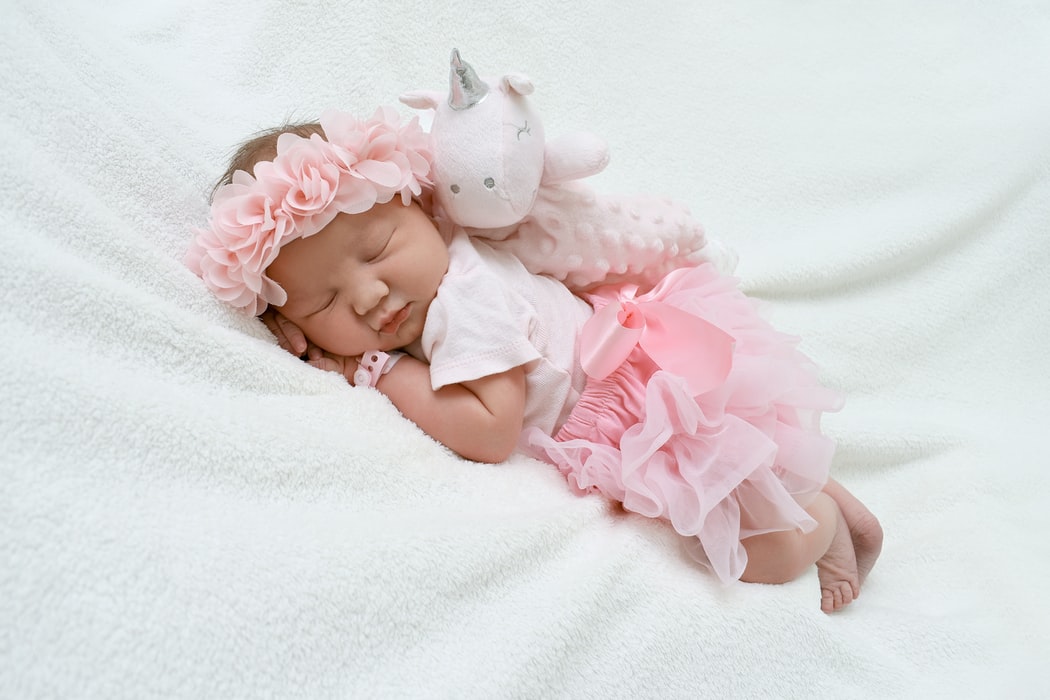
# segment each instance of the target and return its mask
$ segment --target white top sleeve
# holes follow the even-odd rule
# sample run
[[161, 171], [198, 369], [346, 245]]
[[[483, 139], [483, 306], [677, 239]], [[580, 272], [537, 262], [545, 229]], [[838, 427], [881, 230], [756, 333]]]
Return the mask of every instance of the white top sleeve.
[[431, 382], [434, 389], [503, 372], [539, 358], [541, 353], [529, 342], [528, 331], [535, 322], [535, 311], [483, 261], [464, 234], [456, 234], [450, 244], [450, 267], [428, 312], [422, 338], [423, 349], [431, 364]]
[[549, 432], [562, 423], [577, 400], [586, 379], [578, 365], [576, 344], [579, 330], [592, 312], [590, 306], [570, 292], [563, 284], [545, 276], [529, 273], [513, 254], [497, 251], [459, 231], [454, 234], [449, 245], [449, 268], [430, 306], [421, 339], [421, 349], [429, 364], [433, 389], [477, 379], [525, 365], [526, 379], [525, 426], [536, 426]]

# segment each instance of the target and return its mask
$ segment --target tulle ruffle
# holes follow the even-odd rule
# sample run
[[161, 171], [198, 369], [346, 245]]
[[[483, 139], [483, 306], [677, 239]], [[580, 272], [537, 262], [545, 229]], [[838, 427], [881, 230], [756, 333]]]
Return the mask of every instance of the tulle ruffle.
[[[599, 492], [622, 503], [627, 510], [669, 521], [677, 532], [692, 539], [689, 553], [710, 567], [723, 582], [740, 578], [746, 564], [746, 554], [739, 540], [760, 533], [799, 528], [807, 532], [817, 525], [804, 508], [825, 484], [835, 445], [818, 431], [821, 412], [841, 408], [841, 397], [818, 384], [816, 368], [796, 347], [797, 339], [778, 332], [759, 316], [753, 302], [738, 290], [735, 280], [718, 274], [711, 265], [703, 265], [684, 275], [662, 300], [717, 325], [736, 339], [732, 368], [723, 385], [694, 397], [683, 378], [661, 369], [638, 347], [619, 368], [603, 380], [590, 382], [563, 428], [552, 438], [535, 429], [525, 434], [525, 446], [531, 453], [556, 465], [575, 489]], [[597, 309], [617, 296], [615, 290], [603, 290], [590, 299]]]

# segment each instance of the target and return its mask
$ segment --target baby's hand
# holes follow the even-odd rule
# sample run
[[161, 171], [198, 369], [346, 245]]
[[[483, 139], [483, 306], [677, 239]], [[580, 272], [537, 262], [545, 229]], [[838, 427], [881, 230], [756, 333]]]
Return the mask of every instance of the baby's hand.
[[343, 375], [346, 380], [352, 385], [354, 385], [354, 374], [359, 367], [360, 356], [354, 357], [336, 355], [319, 349], [319, 356], [315, 358], [310, 358], [308, 362], [310, 365], [323, 370], [337, 372]]
[[260, 317], [264, 323], [278, 341], [280, 347], [296, 356], [313, 361], [321, 358], [323, 354], [322, 349], [309, 341], [299, 327], [278, 312], [269, 307]]

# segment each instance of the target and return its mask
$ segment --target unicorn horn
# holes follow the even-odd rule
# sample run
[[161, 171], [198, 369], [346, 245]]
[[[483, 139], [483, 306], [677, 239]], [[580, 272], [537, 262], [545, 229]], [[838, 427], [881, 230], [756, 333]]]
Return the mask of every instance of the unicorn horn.
[[454, 110], [464, 110], [472, 107], [483, 100], [488, 93], [489, 89], [488, 85], [478, 77], [476, 73], [469, 63], [462, 61], [457, 48], [453, 49], [450, 60], [450, 90], [448, 102], [450, 107]]

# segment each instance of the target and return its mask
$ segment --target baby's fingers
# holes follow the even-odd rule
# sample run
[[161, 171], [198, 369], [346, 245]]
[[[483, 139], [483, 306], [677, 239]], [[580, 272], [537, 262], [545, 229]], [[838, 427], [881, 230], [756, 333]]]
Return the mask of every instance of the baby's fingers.
[[343, 369], [342, 363], [328, 357], [321, 356], [310, 360], [309, 359], [308, 364], [321, 370], [342, 373]]
[[259, 316], [264, 324], [277, 340], [280, 347], [290, 353], [299, 356], [305, 349], [305, 341], [300, 350], [293, 341], [295, 333], [289, 334], [290, 329], [294, 329], [302, 336], [301, 330], [282, 316], [269, 309]]
[[312, 361], [323, 357], [324, 353], [323, 349], [309, 341], [305, 352], [307, 360]]
[[[308, 351], [308, 342], [302, 330], [294, 323], [289, 320], [279, 313], [274, 313], [274, 320], [281, 332], [275, 334], [278, 338], [279, 344], [285, 349], [294, 354], [301, 356]], [[280, 342], [283, 337], [286, 342]]]

